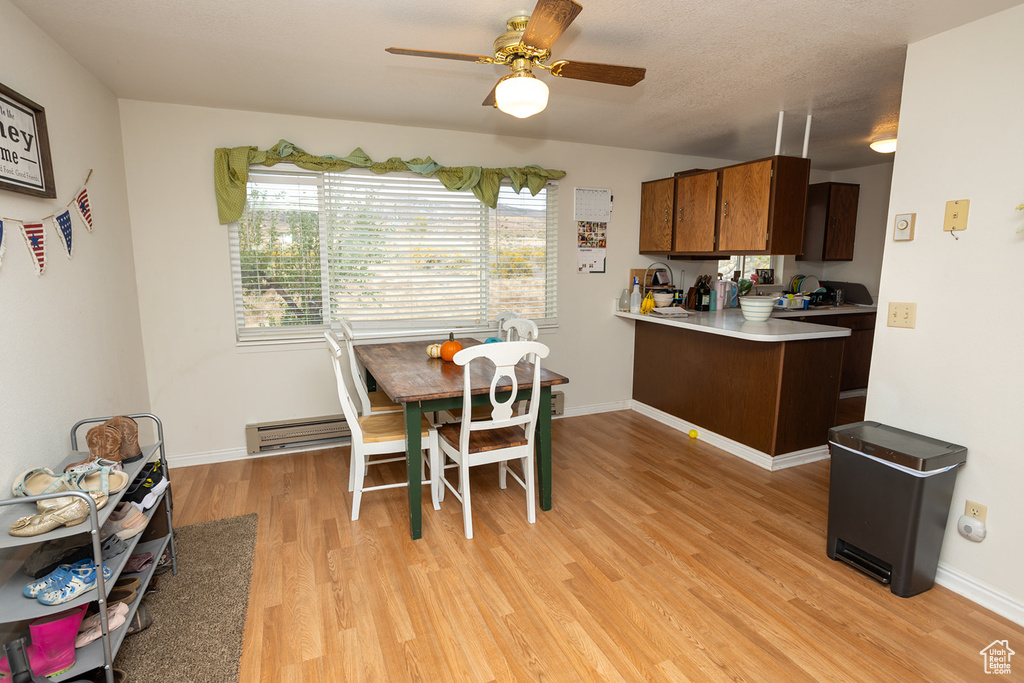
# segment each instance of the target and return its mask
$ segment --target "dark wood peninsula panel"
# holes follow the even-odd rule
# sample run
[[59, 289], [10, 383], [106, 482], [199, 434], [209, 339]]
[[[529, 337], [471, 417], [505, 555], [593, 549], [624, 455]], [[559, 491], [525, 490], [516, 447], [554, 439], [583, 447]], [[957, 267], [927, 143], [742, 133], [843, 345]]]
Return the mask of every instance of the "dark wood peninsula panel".
[[772, 456], [780, 455], [824, 445], [835, 418], [844, 345], [843, 337], [779, 342], [755, 341], [639, 321], [635, 326], [633, 399]]

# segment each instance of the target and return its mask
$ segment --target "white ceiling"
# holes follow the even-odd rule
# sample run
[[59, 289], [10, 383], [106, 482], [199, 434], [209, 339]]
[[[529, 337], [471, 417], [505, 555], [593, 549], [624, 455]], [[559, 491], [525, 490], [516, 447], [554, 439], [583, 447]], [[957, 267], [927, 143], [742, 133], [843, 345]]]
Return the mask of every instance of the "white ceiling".
[[[801, 154], [806, 113], [813, 114], [809, 154], [816, 168], [834, 170], [888, 161], [867, 148], [868, 140], [897, 128], [906, 44], [1016, 5], [1022, 0], [725, 0], [698, 3], [675, 0], [579, 0], [585, 8], [554, 47], [551, 57], [646, 67], [646, 80], [631, 88], [560, 79], [538, 72], [552, 89], [547, 110], [522, 121], [480, 104], [507, 67], [385, 54], [388, 46], [489, 55], [509, 16], [532, 10], [532, 0], [174, 0], [11, 0], [119, 98], [303, 115], [551, 139], [742, 160], [774, 154], [779, 110], [787, 112], [782, 152]], [[348, 150], [309, 150], [326, 154]], [[277, 140], [251, 141], [268, 146]]]

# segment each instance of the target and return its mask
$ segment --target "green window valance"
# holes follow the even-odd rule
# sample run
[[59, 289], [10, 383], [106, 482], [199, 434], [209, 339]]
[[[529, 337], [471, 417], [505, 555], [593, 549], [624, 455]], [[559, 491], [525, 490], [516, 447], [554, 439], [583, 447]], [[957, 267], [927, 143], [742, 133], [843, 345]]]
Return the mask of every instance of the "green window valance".
[[259, 164], [269, 167], [281, 162], [288, 162], [306, 170], [329, 171], [343, 171], [353, 167], [366, 168], [377, 174], [402, 171], [411, 171], [426, 176], [434, 176], [450, 191], [471, 190], [480, 201], [492, 208], [496, 208], [499, 186], [503, 178], [509, 178], [517, 194], [525, 186], [535, 196], [548, 180], [563, 178], [565, 171], [544, 169], [534, 165], [522, 167], [484, 168], [476, 166], [448, 167], [442, 166], [430, 158], [404, 161], [395, 156], [383, 162], [374, 162], [359, 147], [346, 157], [312, 155], [283, 139], [271, 148], [262, 152], [253, 146], [215, 149], [214, 162], [214, 183], [220, 224], [232, 223], [241, 217], [245, 204], [249, 165]]

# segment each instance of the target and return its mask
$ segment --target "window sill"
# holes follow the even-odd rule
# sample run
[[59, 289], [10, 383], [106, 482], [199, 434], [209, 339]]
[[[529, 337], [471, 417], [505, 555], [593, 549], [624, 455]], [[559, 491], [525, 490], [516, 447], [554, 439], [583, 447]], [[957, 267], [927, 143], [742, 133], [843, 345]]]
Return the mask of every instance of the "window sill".
[[[437, 342], [450, 332], [454, 331], [457, 338], [466, 336], [482, 338], [500, 336], [496, 328], [456, 328], [455, 330], [400, 331], [388, 332], [355, 332], [356, 344], [395, 341], [404, 342], [421, 341], [425, 343]], [[259, 353], [285, 351], [324, 350], [324, 341], [322, 333], [317, 336], [285, 339], [252, 339], [236, 341], [236, 353]], [[541, 338], [557, 331], [557, 324], [539, 327]]]

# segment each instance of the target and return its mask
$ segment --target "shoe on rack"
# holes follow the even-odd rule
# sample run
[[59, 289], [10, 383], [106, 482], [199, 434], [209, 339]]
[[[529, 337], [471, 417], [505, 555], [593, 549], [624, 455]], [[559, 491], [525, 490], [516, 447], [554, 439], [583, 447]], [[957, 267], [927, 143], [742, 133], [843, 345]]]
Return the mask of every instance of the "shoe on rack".
[[122, 572], [123, 573], [139, 573], [149, 568], [154, 563], [154, 555], [150, 552], [137, 553], [130, 556]]
[[109, 591], [107, 598], [107, 605], [112, 606], [123, 603], [130, 606], [138, 596], [137, 588], [127, 587], [115, 587]]
[[58, 475], [49, 468], [45, 467], [38, 467], [27, 470], [17, 477], [12, 487], [12, 492], [15, 497], [35, 496], [69, 490], [75, 490], [71, 478], [63, 474]]
[[83, 460], [68, 465], [64, 471], [68, 472], [72, 470], [99, 460], [121, 461], [120, 453], [121, 437], [118, 431], [104, 423], [89, 429], [86, 435], [86, 440], [89, 450], [89, 456]]
[[133, 419], [126, 416], [118, 416], [110, 419], [104, 424], [117, 430], [120, 435], [120, 449], [119, 447], [120, 461], [128, 463], [133, 462], [142, 457], [142, 453], [138, 443], [138, 423]]
[[[60, 566], [48, 575], [26, 585], [22, 592], [25, 597], [37, 598], [39, 594], [59, 589], [72, 578], [72, 569], [94, 568], [94, 562], [92, 558], [80, 560], [74, 563]], [[110, 580], [112, 574], [112, 570], [104, 562], [104, 581]]]
[[146, 527], [148, 520], [142, 512], [129, 503], [120, 502], [101, 529], [101, 534], [108, 535], [115, 535], [123, 540], [127, 540], [141, 533]]
[[[80, 648], [102, 637], [102, 626], [99, 614], [95, 614], [84, 619], [79, 627], [79, 632], [75, 642], [75, 649]], [[130, 607], [124, 603], [119, 604], [107, 607], [108, 632], [112, 632], [123, 625], [126, 621]]]
[[27, 537], [42, 534], [60, 526], [71, 527], [82, 523], [88, 518], [89, 506], [82, 498], [74, 497], [73, 501], [62, 507], [39, 514], [23, 517], [15, 521], [9, 528], [9, 535], [20, 537]]
[[[59, 497], [43, 499], [36, 502], [37, 510], [42, 513], [62, 507], [72, 502], [77, 497], [73, 496], [62, 496]], [[92, 498], [96, 506], [97, 511], [105, 506], [108, 501], [108, 495], [101, 491], [97, 490], [87, 492]]]
[[148, 628], [152, 623], [152, 618], [144, 601], [138, 607], [129, 624], [127, 635], [132, 635]]
[[101, 491], [109, 495], [115, 494], [126, 488], [130, 480], [128, 475], [122, 471], [103, 467], [98, 467], [79, 472], [74, 478], [73, 482], [76, 489], [83, 492]]
[[[85, 611], [86, 604], [72, 609], [39, 618], [29, 623], [29, 631], [31, 643], [25, 650], [30, 668], [36, 677], [51, 676], [64, 672], [75, 664], [75, 654], [74, 641]], [[7, 675], [11, 672], [6, 656], [0, 662], [0, 670]]]
[[[71, 576], [63, 585], [38, 594], [37, 598], [40, 603], [50, 606], [61, 604], [72, 600], [91, 590], [96, 588], [96, 573], [95, 566], [90, 563], [87, 567], [71, 567], [70, 572]], [[109, 567], [104, 562], [103, 573], [105, 581], [111, 574]]]
[[65, 473], [72, 475], [104, 467], [114, 470], [121, 471], [123, 468], [121, 461], [114, 461], [100, 458], [100, 459], [87, 461], [77, 464], [70, 465], [65, 468]]

